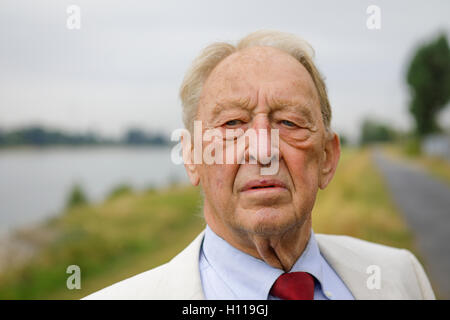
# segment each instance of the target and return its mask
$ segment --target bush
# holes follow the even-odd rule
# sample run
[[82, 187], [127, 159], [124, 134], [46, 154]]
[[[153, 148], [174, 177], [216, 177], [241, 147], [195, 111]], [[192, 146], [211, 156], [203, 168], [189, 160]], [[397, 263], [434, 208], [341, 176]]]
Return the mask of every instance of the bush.
[[80, 185], [77, 184], [73, 186], [71, 191], [70, 191], [68, 199], [66, 205], [67, 208], [71, 208], [79, 206], [88, 204], [88, 201], [86, 196]]
[[418, 138], [411, 138], [407, 140], [406, 139], [403, 150], [406, 155], [409, 156], [413, 157], [417, 156], [421, 154], [421, 140]]
[[130, 186], [125, 184], [122, 184], [112, 189], [107, 198], [110, 200], [118, 197], [122, 195], [131, 193], [133, 191], [131, 187]]
[[376, 143], [390, 142], [395, 140], [396, 134], [395, 130], [388, 125], [374, 120], [365, 119], [362, 124], [361, 131], [360, 144], [365, 145], [369, 144]]

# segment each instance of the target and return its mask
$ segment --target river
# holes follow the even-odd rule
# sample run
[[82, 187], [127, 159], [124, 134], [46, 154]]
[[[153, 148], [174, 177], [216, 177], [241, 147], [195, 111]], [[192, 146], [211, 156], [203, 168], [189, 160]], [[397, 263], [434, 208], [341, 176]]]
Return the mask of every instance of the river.
[[188, 182], [183, 166], [172, 164], [170, 157], [170, 148], [164, 147], [98, 147], [71, 147], [8, 149], [0, 150], [0, 235], [7, 232], [23, 226], [33, 225], [61, 212], [66, 202], [68, 194], [74, 184], [79, 184], [90, 200], [94, 202], [102, 201], [113, 188], [121, 184], [127, 184], [135, 189], [140, 190], [150, 187], [162, 187], [172, 182]]

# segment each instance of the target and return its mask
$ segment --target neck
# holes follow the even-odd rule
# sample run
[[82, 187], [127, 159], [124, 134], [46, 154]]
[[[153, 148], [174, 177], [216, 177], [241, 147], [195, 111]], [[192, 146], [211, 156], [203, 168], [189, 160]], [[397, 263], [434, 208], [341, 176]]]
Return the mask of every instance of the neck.
[[237, 249], [256, 258], [264, 261], [272, 267], [284, 270], [286, 272], [290, 271], [293, 266], [305, 249], [310, 237], [312, 224], [310, 215], [305, 221], [286, 230], [281, 231], [277, 234], [263, 235], [236, 228], [229, 227], [225, 227], [213, 218], [213, 215], [209, 215], [205, 213], [205, 219], [208, 225], [215, 233]]

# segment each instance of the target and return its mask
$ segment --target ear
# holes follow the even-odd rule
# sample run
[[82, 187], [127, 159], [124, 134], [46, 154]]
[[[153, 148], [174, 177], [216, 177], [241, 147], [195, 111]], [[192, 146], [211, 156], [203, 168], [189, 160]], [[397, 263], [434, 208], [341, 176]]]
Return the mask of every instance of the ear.
[[320, 173], [319, 184], [320, 189], [325, 189], [332, 179], [336, 170], [340, 157], [340, 141], [338, 136], [335, 132], [330, 134], [331, 137], [326, 138], [324, 150], [324, 156], [322, 166]]
[[198, 171], [198, 167], [199, 166], [194, 163], [194, 149], [191, 142], [190, 137], [186, 137], [182, 136], [181, 138], [183, 159], [185, 168], [190, 181], [192, 185], [196, 186], [198, 185], [200, 181], [200, 177]]
[[198, 171], [197, 165], [193, 164], [185, 164], [185, 168], [190, 181], [192, 185], [196, 186], [199, 184], [200, 180], [199, 176]]

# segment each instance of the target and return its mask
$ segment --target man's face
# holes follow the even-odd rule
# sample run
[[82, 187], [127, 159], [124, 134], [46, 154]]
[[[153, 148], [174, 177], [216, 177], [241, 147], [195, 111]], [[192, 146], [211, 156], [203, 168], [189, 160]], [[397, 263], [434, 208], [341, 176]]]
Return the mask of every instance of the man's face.
[[[226, 129], [260, 130], [265, 129], [270, 134], [271, 129], [279, 129], [279, 170], [271, 175], [261, 175], [262, 164], [238, 164], [236, 158], [233, 164], [206, 164], [192, 165], [189, 174], [193, 183], [200, 182], [205, 195], [204, 211], [207, 223], [225, 232], [231, 231], [266, 235], [279, 234], [301, 224], [310, 217], [319, 186], [323, 189], [327, 183], [321, 173], [324, 161], [326, 137], [320, 107], [319, 98], [312, 79], [306, 69], [291, 56], [279, 50], [268, 47], [254, 47], [233, 54], [222, 61], [211, 73], [204, 85], [198, 108], [197, 119], [202, 121], [203, 130], [214, 128], [221, 130], [224, 134]], [[203, 142], [204, 149], [211, 142]]]

